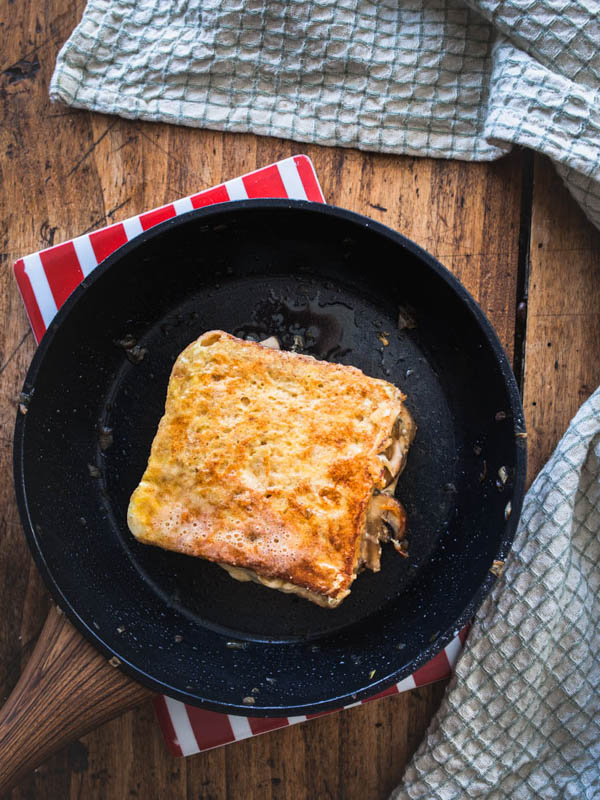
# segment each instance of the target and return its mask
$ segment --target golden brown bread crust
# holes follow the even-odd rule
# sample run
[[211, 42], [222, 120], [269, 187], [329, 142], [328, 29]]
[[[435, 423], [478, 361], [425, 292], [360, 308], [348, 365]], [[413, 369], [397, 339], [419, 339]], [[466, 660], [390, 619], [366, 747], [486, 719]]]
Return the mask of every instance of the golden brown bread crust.
[[316, 593], [334, 607], [348, 594], [358, 568], [368, 505], [375, 490], [384, 489], [391, 476], [378, 455], [391, 447], [394, 423], [401, 417], [403, 447], [407, 450], [414, 433], [414, 424], [405, 409], [401, 392], [388, 382], [368, 377], [356, 368], [319, 361], [312, 357], [276, 350], [217, 331], [210, 331], [188, 346], [176, 360], [169, 383], [165, 411], [153, 443], [148, 466], [129, 503], [128, 524], [135, 537], [143, 542], [253, 571], [260, 577], [280, 580]]

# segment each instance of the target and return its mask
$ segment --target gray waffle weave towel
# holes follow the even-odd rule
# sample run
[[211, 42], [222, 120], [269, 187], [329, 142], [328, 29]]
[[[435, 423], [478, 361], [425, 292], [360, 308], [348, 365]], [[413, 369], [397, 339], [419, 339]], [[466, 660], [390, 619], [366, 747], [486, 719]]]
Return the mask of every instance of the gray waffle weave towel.
[[547, 154], [588, 216], [600, 227], [600, 3], [596, 0], [292, 0], [89, 0], [82, 20], [60, 52], [50, 90], [53, 99], [77, 106], [119, 115], [229, 131], [246, 131], [304, 141], [402, 154], [490, 161], [520, 144]]
[[586, 800], [600, 799], [600, 388], [579, 410], [559, 445], [527, 494], [515, 543], [504, 573], [481, 608], [443, 705], [392, 799], [457, 800], [464, 798], [485, 798], [489, 800], [530, 800], [534, 798]]

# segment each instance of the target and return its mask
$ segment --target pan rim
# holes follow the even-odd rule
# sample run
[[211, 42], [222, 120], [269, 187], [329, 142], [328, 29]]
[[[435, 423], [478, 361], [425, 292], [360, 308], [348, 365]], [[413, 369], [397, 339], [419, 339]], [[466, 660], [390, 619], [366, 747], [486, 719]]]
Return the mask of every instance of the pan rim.
[[[377, 680], [364, 681], [364, 685], [356, 690], [305, 705], [251, 707], [201, 698], [198, 692], [181, 690], [157, 679], [143, 669], [127, 660], [105, 640], [103, 636], [83, 619], [63, 593], [46, 561], [30, 517], [25, 482], [24, 459], [25, 417], [17, 411], [14, 435], [13, 458], [14, 482], [18, 510], [29, 549], [51, 595], [79, 631], [108, 659], [116, 656], [123, 672], [157, 692], [219, 712], [248, 716], [289, 716], [317, 712], [340, 707], [374, 695], [412, 673], [444, 648], [473, 616], [497, 580], [490, 572], [476, 591], [458, 619], [406, 665]], [[302, 210], [348, 221], [370, 229], [404, 248], [422, 262], [444, 282], [472, 316], [485, 339], [504, 382], [512, 416], [524, 428], [522, 407], [519, 390], [506, 353], [494, 329], [476, 301], [454, 275], [435, 258], [414, 242], [391, 228], [353, 211], [321, 203], [297, 200], [269, 199], [254, 199], [227, 202], [196, 209], [165, 221], [143, 232], [110, 255], [79, 284], [58, 311], [36, 349], [24, 382], [23, 391], [27, 392], [35, 385], [38, 374], [58, 330], [84, 293], [125, 256], [142, 244], [159, 236], [171, 228], [186, 224], [191, 219], [209, 218], [217, 214], [256, 209], [261, 210], [279, 209]], [[525, 492], [526, 468], [526, 446], [516, 447], [511, 516], [500, 539], [496, 558], [504, 560], [510, 549], [515, 535]]]

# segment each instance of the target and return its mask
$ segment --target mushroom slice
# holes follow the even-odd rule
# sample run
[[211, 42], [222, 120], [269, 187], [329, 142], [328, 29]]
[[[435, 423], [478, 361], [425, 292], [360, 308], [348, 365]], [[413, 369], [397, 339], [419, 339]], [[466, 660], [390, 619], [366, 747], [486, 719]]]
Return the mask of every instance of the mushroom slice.
[[385, 452], [379, 455], [380, 460], [389, 473], [392, 479], [401, 473], [405, 458], [405, 449], [404, 442], [399, 438], [394, 438], [392, 444], [387, 448]]
[[390, 496], [394, 496], [400, 475], [399, 472], [393, 479], [385, 488], [381, 490], [383, 494]]
[[388, 494], [394, 493], [398, 476], [402, 473], [405, 468], [409, 449], [416, 432], [416, 426], [412, 417], [404, 405], [394, 424], [388, 446], [379, 456], [380, 461], [384, 469], [382, 477], [384, 484], [383, 490]]
[[400, 546], [400, 541], [404, 536], [406, 521], [406, 513], [401, 504], [393, 497], [383, 493], [373, 495], [368, 510], [366, 528], [362, 548], [362, 559], [366, 566], [373, 571], [380, 571], [381, 541], [387, 542], [391, 540], [395, 548], [404, 555], [404, 551]]
[[259, 342], [262, 346], [270, 348], [276, 350], [281, 350], [279, 341], [276, 336], [271, 336], [266, 339]]
[[[369, 510], [369, 514], [373, 518], [379, 518], [380, 526], [383, 530], [379, 537], [386, 541], [393, 539], [399, 540], [404, 537], [406, 522], [406, 514], [403, 507], [397, 499], [386, 494], [378, 494], [372, 498]], [[391, 536], [386, 525], [390, 528], [394, 536]]]

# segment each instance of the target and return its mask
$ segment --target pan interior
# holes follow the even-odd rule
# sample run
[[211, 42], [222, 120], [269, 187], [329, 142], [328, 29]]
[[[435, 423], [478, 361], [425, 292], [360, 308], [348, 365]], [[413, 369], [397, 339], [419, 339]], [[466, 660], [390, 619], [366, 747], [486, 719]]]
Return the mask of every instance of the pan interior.
[[[301, 203], [257, 201], [202, 210], [163, 224], [112, 255], [67, 302], [36, 354], [24, 390], [28, 397], [28, 413], [17, 420], [15, 458], [17, 495], [29, 543], [48, 585], [81, 630], [108, 655], [115, 655], [135, 677], [168, 694], [219, 710], [278, 716], [332, 707], [385, 687], [428, 659], [466, 621], [491, 584], [490, 563], [509, 548], [523, 493], [524, 453], [515, 431], [522, 427], [520, 404], [505, 356], [473, 301], [440, 265], [402, 237], [348, 212]], [[287, 349], [295, 344], [316, 357], [360, 367], [366, 374], [391, 381], [405, 392], [419, 429], [397, 491], [408, 512], [409, 559], [405, 560], [385, 546], [381, 573], [361, 573], [343, 604], [333, 611], [254, 584], [236, 582], [214, 564], [136, 543], [127, 528], [125, 515], [129, 497], [143, 473], [164, 403], [170, 371], [179, 352], [203, 332], [215, 328], [257, 339], [276, 334]], [[260, 690], [251, 709], [241, 702], [253, 687]], [[135, 339], [138, 351], [123, 346]]]
[[[396, 598], [418, 574], [445, 531], [454, 510], [455, 496], [447, 486], [456, 482], [456, 432], [443, 387], [419, 334], [409, 329], [398, 329], [398, 310], [394, 316], [343, 285], [307, 273], [301, 277], [259, 274], [248, 277], [220, 279], [193, 294], [150, 325], [139, 342], [148, 351], [139, 366], [128, 364], [118, 372], [107, 394], [102, 424], [112, 430], [114, 445], [106, 450], [101, 460], [107, 487], [106, 501], [115, 532], [139, 574], [163, 599], [200, 625], [214, 627], [230, 636], [286, 640], [322, 636], [366, 618]], [[172, 362], [187, 344], [205, 331], [218, 327], [238, 336], [259, 339], [275, 334], [286, 349], [303, 344], [302, 352], [327, 360], [357, 366], [369, 375], [390, 381], [404, 390], [419, 430], [397, 492], [408, 512], [410, 559], [401, 558], [391, 545], [385, 546], [381, 573], [363, 572], [353, 585], [351, 594], [336, 611], [323, 609], [300, 598], [256, 585], [234, 581], [219, 567], [208, 562], [137, 543], [125, 525], [128, 500], [145, 467], [151, 443], [164, 408], [165, 394]], [[427, 456], [433, 452], [439, 455], [432, 464]]]

